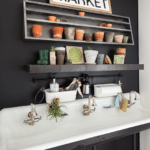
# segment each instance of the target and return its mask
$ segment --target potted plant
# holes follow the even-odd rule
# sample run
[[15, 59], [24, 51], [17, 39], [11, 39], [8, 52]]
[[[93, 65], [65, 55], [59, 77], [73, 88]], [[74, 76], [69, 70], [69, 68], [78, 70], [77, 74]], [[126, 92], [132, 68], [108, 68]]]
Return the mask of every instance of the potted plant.
[[50, 64], [52, 65], [56, 65], [56, 61], [55, 48], [54, 46], [51, 46], [50, 53]]
[[89, 64], [95, 64], [96, 59], [98, 54], [98, 51], [96, 50], [92, 50], [92, 48], [88, 46], [88, 50], [85, 50], [84, 52], [86, 60], [86, 63]]

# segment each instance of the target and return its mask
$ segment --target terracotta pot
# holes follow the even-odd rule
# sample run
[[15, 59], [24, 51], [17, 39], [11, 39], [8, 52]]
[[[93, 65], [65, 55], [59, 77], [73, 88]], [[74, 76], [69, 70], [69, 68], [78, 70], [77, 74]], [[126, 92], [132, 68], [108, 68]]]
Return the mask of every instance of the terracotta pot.
[[75, 28], [71, 27], [66, 28], [64, 30], [65, 38], [70, 40], [74, 40], [75, 34]]
[[101, 27], [106, 27], [108, 25], [105, 23], [100, 24]]
[[92, 41], [93, 33], [85, 33], [85, 37], [86, 41]]
[[42, 35], [42, 26], [38, 25], [32, 25], [32, 31], [33, 37], [41, 37]]
[[112, 26], [112, 24], [108, 24], [105, 26], [111, 28]]
[[118, 55], [122, 55], [126, 56], [126, 48], [117, 48], [116, 51], [117, 56]]
[[119, 53], [126, 53], [126, 48], [117, 48], [116, 51], [117, 55]]
[[115, 42], [120, 43], [122, 43], [123, 39], [123, 35], [115, 35], [114, 38], [115, 38]]
[[85, 14], [85, 12], [79, 12], [80, 17], [81, 16], [84, 16]]
[[124, 36], [123, 39], [123, 43], [128, 43], [129, 36]]
[[58, 39], [62, 39], [63, 29], [62, 27], [53, 27], [52, 30], [53, 34], [53, 38]]
[[76, 40], [83, 40], [84, 34], [84, 30], [77, 29], [76, 32]]
[[57, 19], [54, 21], [59, 22], [60, 22], [60, 19]]
[[105, 35], [105, 41], [108, 42], [113, 42], [114, 36], [115, 33], [113, 32], [106, 32]]
[[95, 40], [99, 42], [103, 42], [104, 36], [104, 32], [95, 32]]
[[54, 16], [50, 16], [47, 18], [51, 21], [55, 21], [56, 19], [56, 17]]

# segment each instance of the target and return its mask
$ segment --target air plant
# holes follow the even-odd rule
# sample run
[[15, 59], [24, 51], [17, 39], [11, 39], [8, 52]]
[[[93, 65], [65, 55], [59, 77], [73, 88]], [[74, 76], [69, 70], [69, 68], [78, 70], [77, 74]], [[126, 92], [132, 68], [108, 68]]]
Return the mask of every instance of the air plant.
[[53, 99], [52, 103], [48, 105], [48, 116], [46, 117], [52, 117], [49, 119], [51, 119], [55, 118], [57, 123], [57, 117], [63, 117], [64, 115], [63, 116], [63, 111], [60, 109], [63, 107], [67, 107], [62, 105], [60, 107], [59, 103], [59, 99]]

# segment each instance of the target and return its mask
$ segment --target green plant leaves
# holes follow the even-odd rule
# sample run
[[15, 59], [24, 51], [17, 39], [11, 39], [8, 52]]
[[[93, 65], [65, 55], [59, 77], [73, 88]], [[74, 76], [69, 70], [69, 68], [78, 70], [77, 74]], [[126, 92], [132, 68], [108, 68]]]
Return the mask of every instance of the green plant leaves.
[[51, 119], [55, 118], [56, 120], [57, 123], [57, 117], [62, 117], [63, 111], [62, 112], [61, 107], [66, 107], [64, 106], [60, 105], [62, 106], [56, 105], [53, 101], [48, 107], [48, 116], [46, 117], [50, 117], [51, 116], [50, 120]]
[[55, 47], [53, 46], [51, 46], [50, 52], [55, 52]]
[[88, 46], [88, 50], [93, 50], [91, 49], [93, 48]]

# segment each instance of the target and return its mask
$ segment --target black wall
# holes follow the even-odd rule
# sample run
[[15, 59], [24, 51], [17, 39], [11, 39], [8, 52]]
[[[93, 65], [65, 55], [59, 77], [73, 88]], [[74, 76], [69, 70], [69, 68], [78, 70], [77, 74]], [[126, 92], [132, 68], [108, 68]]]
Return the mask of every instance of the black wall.
[[[34, 84], [32, 81], [32, 77], [41, 78], [48, 78], [50, 74], [30, 74], [24, 71], [24, 66], [27, 64], [35, 64], [38, 59], [38, 49], [48, 49], [52, 46], [64, 46], [68, 45], [73, 46], [82, 46], [85, 51], [87, 46], [91, 46], [94, 50], [99, 50], [99, 54], [100, 53], [108, 54], [113, 60], [113, 54], [118, 46], [96, 45], [88, 44], [90, 45], [82, 44], [75, 44], [56, 42], [47, 42], [23, 41], [23, 0], [1, 0], [0, 3], [0, 65], [0, 110], [4, 108], [17, 106], [28, 105], [32, 102], [34, 102], [34, 96], [39, 89], [43, 86], [49, 89], [49, 82], [38, 83]], [[138, 0], [111, 0], [112, 4], [112, 8], [113, 14], [123, 15], [124, 16], [129, 16], [131, 19], [135, 44], [134, 46], [126, 46], [127, 49], [126, 64], [133, 64], [138, 63]], [[123, 84], [123, 92], [129, 92], [133, 90], [139, 91], [139, 75], [138, 71], [129, 71], [127, 72], [106, 72], [88, 73], [89, 75], [116, 74], [121, 73], [125, 76], [121, 80]], [[93, 83], [106, 83], [115, 82], [115, 78], [109, 78], [111, 79], [103, 78], [96, 78]], [[81, 73], [62, 73], [57, 75], [58, 76], [68, 77], [83, 74]], [[61, 87], [67, 86], [71, 82], [68, 80], [57, 80]], [[40, 0], [38, 1], [48, 2], [48, 0]], [[78, 100], [80, 97], [78, 94]]]

